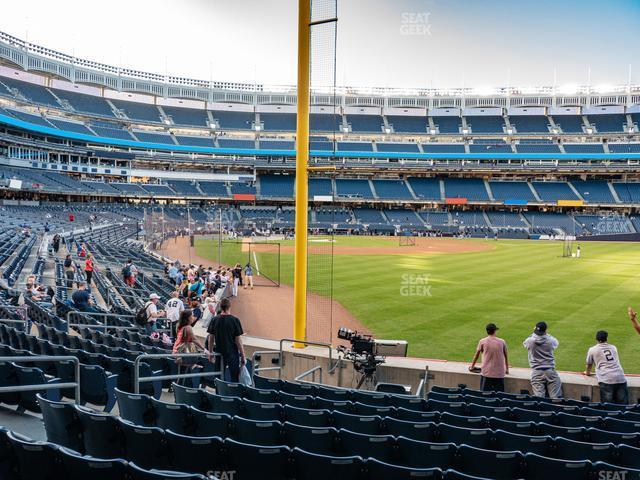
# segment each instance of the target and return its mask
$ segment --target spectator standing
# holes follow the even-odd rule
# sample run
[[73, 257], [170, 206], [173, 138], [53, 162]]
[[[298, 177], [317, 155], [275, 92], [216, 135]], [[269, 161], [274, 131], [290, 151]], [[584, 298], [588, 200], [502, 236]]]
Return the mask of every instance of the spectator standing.
[[[198, 348], [202, 351], [206, 350], [194, 334], [192, 327], [196, 320], [191, 310], [184, 310], [180, 313], [177, 325], [177, 329], [176, 340], [171, 351], [175, 354], [198, 353]], [[187, 358], [177, 360], [179, 366], [178, 371], [179, 374], [186, 373], [196, 366], [194, 359]], [[178, 385], [184, 385], [186, 379], [178, 379]]]
[[135, 286], [136, 280], [137, 275], [138, 271], [134, 264], [133, 265], [132, 259], [128, 259], [125, 265], [122, 270], [123, 279], [126, 284], [131, 287]]
[[60, 245], [61, 237], [60, 235], [56, 233], [53, 238], [52, 241], [52, 245], [54, 253], [58, 253]]
[[253, 272], [252, 267], [250, 263], [247, 263], [245, 267], [245, 283], [243, 288], [245, 289], [250, 286], [250, 289], [253, 289]]
[[149, 297], [149, 300], [145, 306], [146, 320], [146, 324], [145, 328], [147, 336], [152, 334], [152, 333], [157, 331], [157, 319], [161, 317], [165, 312], [161, 310], [158, 310], [157, 305], [158, 301], [160, 298], [156, 293], [152, 293]]
[[179, 319], [180, 315], [185, 309], [183, 301], [179, 297], [179, 293], [175, 291], [171, 293], [171, 298], [167, 301], [165, 305], [167, 318], [170, 322], [171, 334], [173, 338], [176, 338], [177, 331], [176, 329], [176, 325]]
[[487, 336], [479, 341], [476, 351], [469, 369], [470, 371], [474, 370], [478, 358], [482, 355], [481, 380], [481, 391], [491, 391], [504, 392], [504, 377], [509, 373], [508, 360], [508, 352], [506, 342], [495, 334], [499, 328], [493, 323], [488, 323], [486, 327]]
[[85, 258], [87, 254], [86, 247], [84, 243], [81, 243], [78, 249], [78, 251], [77, 253], [80, 258]]
[[70, 254], [67, 254], [63, 263], [63, 266], [66, 279], [66, 286], [69, 290], [73, 288], [73, 283], [75, 279], [76, 269], [74, 263]]
[[209, 350], [219, 353], [222, 356], [224, 363], [229, 369], [232, 382], [238, 382], [239, 378], [240, 368], [246, 364], [246, 360], [242, 340], [243, 331], [241, 323], [239, 319], [230, 313], [231, 304], [229, 299], [225, 298], [220, 303], [221, 313], [212, 319], [208, 329], [208, 339], [207, 343]]
[[523, 342], [523, 346], [528, 350], [528, 358], [531, 369], [531, 383], [534, 396], [545, 397], [547, 392], [550, 398], [561, 398], [562, 394], [562, 387], [561, 380], [555, 368], [555, 362], [554, 351], [559, 345], [559, 341], [547, 333], [547, 326], [546, 322], [538, 322], [535, 327], [534, 332]]
[[86, 278], [86, 280], [89, 290], [91, 287], [92, 279], [94, 270], [95, 268], [93, 255], [90, 253], [88, 253], [85, 262], [84, 270]]
[[624, 405], [628, 404], [628, 389], [625, 374], [620, 362], [617, 349], [615, 346], [608, 343], [608, 331], [601, 330], [596, 333], [596, 338], [597, 344], [590, 348], [587, 353], [585, 375], [589, 376], [594, 365], [597, 380], [599, 384], [601, 402], [622, 404]]

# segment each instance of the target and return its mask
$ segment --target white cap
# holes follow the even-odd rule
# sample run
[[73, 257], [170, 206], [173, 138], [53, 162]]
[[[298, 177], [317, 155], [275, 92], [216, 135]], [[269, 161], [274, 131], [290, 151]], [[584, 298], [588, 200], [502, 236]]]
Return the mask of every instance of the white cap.
[[149, 299], [151, 300], [156, 299], [160, 299], [160, 296], [155, 293], [151, 293], [153, 294], [150, 294]]

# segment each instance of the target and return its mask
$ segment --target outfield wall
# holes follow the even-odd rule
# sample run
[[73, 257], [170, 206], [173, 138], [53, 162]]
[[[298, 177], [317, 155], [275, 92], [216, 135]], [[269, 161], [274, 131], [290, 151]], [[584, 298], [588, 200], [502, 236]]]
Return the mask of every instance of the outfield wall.
[[[433, 385], [455, 387], [462, 383], [473, 389], [480, 389], [480, 375], [469, 373], [467, 363], [411, 358], [388, 357], [384, 365], [378, 368], [378, 382], [385, 382], [410, 385], [412, 393], [416, 393], [416, 389], [428, 366], [428, 381], [426, 391], [430, 390]], [[301, 373], [319, 365], [323, 370], [322, 384], [353, 388], [358, 377], [354, 373], [351, 363], [347, 362], [332, 375], [327, 374], [329, 367], [329, 354], [327, 348], [309, 347], [302, 349], [295, 349], [289, 344], [284, 347], [282, 379], [292, 380]], [[586, 377], [580, 373], [572, 372], [559, 372], [562, 380], [564, 397], [580, 400], [582, 396], [589, 396], [592, 401], [599, 401], [599, 389], [595, 377]], [[510, 374], [505, 380], [506, 392], [519, 393], [522, 388], [531, 391], [530, 379], [530, 368], [510, 368]], [[251, 358], [252, 353], [259, 350], [279, 350], [279, 341], [255, 337], [243, 336], [247, 358]], [[627, 376], [631, 403], [636, 403], [640, 397], [640, 378], [636, 376]], [[269, 357], [264, 355], [261, 366], [273, 366]], [[262, 376], [277, 377], [277, 371], [262, 372]], [[335, 362], [337, 352], [334, 349], [332, 358]]]

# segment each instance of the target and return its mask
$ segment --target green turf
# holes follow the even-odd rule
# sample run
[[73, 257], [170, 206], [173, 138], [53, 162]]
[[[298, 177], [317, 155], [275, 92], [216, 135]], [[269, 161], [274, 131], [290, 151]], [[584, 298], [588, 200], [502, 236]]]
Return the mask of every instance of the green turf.
[[[631, 327], [626, 312], [627, 305], [640, 306], [640, 246], [632, 243], [582, 243], [582, 259], [561, 258], [562, 246], [560, 242], [502, 240], [495, 242], [488, 240], [495, 249], [476, 253], [438, 255], [334, 256], [334, 297], [381, 338], [408, 340], [410, 356], [467, 361], [472, 357], [478, 339], [483, 336], [485, 323], [492, 321], [500, 327], [499, 335], [507, 340], [510, 350], [510, 363], [516, 366], [527, 366], [526, 352], [521, 344], [538, 320], [546, 320], [550, 331], [560, 342], [557, 357], [558, 367], [565, 370], [582, 370], [587, 348], [593, 344], [596, 329], [609, 330], [610, 342], [618, 346], [623, 365], [628, 373], [640, 373], [640, 338]], [[398, 246], [395, 239], [356, 237], [337, 237], [337, 245], [353, 245]], [[408, 295], [401, 289], [407, 278], [420, 285], [422, 277], [407, 277], [407, 275], [427, 275], [430, 295]], [[281, 254], [281, 278], [283, 283], [291, 285], [293, 274], [293, 255]], [[316, 273], [310, 281], [310, 290], [322, 291], [326, 279]], [[203, 241], [196, 243], [199, 254], [210, 257], [211, 246]]]

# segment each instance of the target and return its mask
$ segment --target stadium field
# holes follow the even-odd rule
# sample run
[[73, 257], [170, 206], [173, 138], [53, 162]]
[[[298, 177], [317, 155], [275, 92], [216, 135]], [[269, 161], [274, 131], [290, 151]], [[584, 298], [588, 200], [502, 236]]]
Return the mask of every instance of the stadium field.
[[[486, 323], [495, 322], [500, 328], [499, 335], [507, 340], [510, 350], [510, 365], [528, 367], [522, 342], [537, 321], [544, 320], [549, 323], [549, 332], [560, 340], [557, 356], [558, 367], [563, 370], [579, 371], [583, 369], [587, 348], [595, 343], [595, 332], [600, 329], [608, 329], [610, 341], [618, 346], [622, 362], [627, 373], [640, 373], [640, 338], [632, 328], [626, 313], [627, 305], [640, 306], [640, 247], [636, 244], [605, 242], [582, 243], [582, 258], [562, 258], [562, 242], [516, 240], [434, 239], [456, 247], [448, 253], [432, 253], [419, 245], [415, 247], [398, 247], [398, 238], [362, 237], [336, 237], [334, 244], [334, 297], [380, 338], [408, 340], [410, 356], [469, 362]], [[313, 238], [310, 244], [310, 290], [324, 292], [327, 278], [314, 267], [328, 261], [329, 242], [322, 238]], [[281, 246], [281, 282], [292, 285], [293, 271], [292, 241], [282, 241]], [[198, 240], [195, 247], [199, 255], [216, 260], [215, 247], [212, 240]], [[258, 263], [268, 265], [273, 254], [264, 252], [257, 254]], [[230, 251], [226, 245], [223, 257], [242, 250], [241, 244], [234, 244]]]

